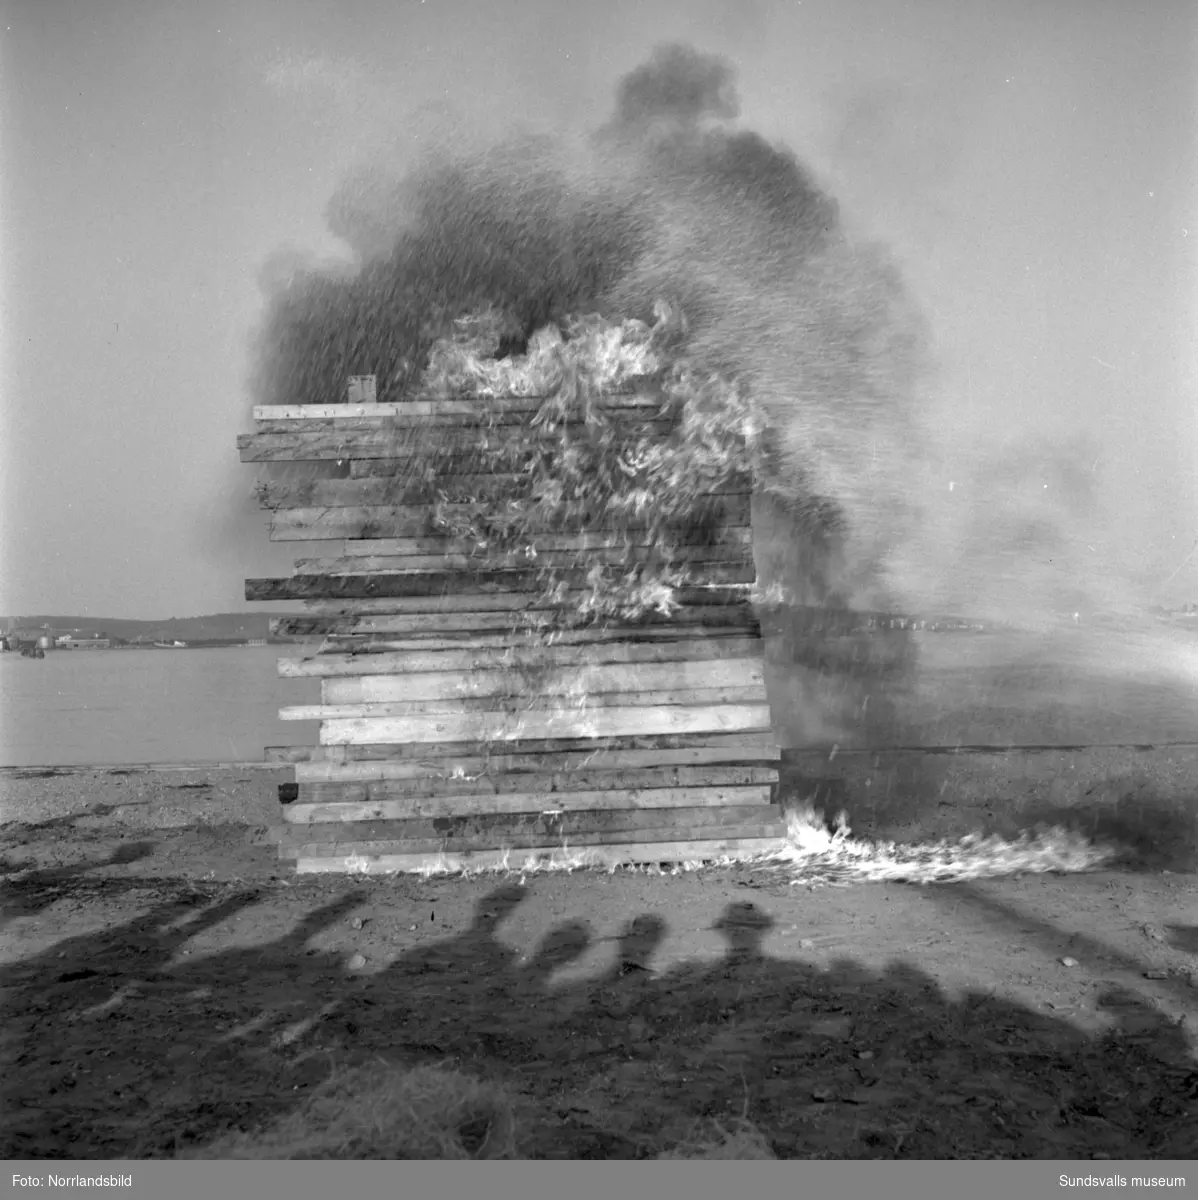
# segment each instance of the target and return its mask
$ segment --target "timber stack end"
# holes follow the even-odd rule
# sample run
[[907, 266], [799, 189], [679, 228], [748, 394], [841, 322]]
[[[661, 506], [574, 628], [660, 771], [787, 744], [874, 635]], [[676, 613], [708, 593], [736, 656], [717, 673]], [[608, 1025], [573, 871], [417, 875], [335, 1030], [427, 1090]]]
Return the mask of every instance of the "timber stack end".
[[[535, 573], [515, 556], [480, 557], [477, 547], [437, 531], [432, 506], [510, 487], [502, 475], [423, 476], [404, 430], [460, 441], [468, 450], [479, 399], [254, 408], [255, 433], [238, 438], [242, 462], [348, 461], [348, 477], [260, 484], [259, 503], [270, 512], [271, 540], [341, 543], [330, 557], [300, 559], [288, 578], [247, 580], [247, 600], [302, 602], [305, 615], [272, 619], [272, 634], [320, 641], [278, 664], [280, 676], [321, 680], [321, 704], [283, 708], [282, 719], [320, 721], [319, 746], [268, 748], [267, 760], [295, 765], [295, 783], [280, 787], [279, 854], [300, 872], [416, 872], [559, 862], [600, 865], [707, 860], [773, 848], [786, 831], [775, 797], [779, 757], [765, 691], [763, 639], [747, 594], [754, 578], [748, 494], [713, 496], [718, 520], [686, 552], [697, 585], [676, 595], [681, 608], [623, 624], [567, 629], [536, 586]], [[654, 552], [650, 545], [627, 547], [623, 535], [584, 526], [538, 537], [538, 555], [558, 556], [567, 585], [584, 586], [587, 562], [619, 562]], [[488, 404], [510, 414], [513, 432], [540, 401], [516, 398]], [[652, 398], [628, 395], [609, 399], [639, 419]]]

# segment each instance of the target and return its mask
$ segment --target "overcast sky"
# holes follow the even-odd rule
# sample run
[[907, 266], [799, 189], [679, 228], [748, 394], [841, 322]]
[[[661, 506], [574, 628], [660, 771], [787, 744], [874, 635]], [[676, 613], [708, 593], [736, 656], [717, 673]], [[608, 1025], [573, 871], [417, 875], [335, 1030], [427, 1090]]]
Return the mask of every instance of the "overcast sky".
[[[255, 278], [268, 254], [282, 246], [334, 253], [321, 212], [345, 169], [402, 136], [405, 113], [446, 100], [482, 124], [518, 119], [589, 127], [607, 116], [615, 81], [664, 39], [727, 54], [738, 68], [744, 123], [793, 147], [834, 190], [850, 223], [892, 242], [934, 327], [945, 392], [959, 398], [975, 429], [1083, 427], [1098, 441], [1120, 512], [1116, 543], [1132, 567], [1163, 583], [1198, 539], [1198, 420], [1195, 6], [1185, 0], [1037, 0], [1025, 3], [698, 0], [690, 3], [419, 2], [7, 0], [1, 25], [3, 393], [0, 612], [157, 618], [244, 609], [244, 577], [288, 572], [297, 548], [268, 544], [263, 515], [230, 499], [251, 494], [255, 468], [238, 463], [235, 435], [250, 430], [245, 382], [250, 337], [262, 303]], [[1198, 599], [1198, 553], [1178, 573], [1161, 599]]]

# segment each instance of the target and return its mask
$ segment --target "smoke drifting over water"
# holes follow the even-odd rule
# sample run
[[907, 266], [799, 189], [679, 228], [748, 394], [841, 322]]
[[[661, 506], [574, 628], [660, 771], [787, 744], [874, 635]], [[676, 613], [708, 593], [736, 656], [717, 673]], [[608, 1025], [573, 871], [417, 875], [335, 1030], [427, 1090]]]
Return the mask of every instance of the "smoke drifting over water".
[[412, 160], [374, 163], [349, 177], [329, 204], [328, 225], [355, 253], [353, 266], [275, 261], [262, 278], [269, 298], [253, 383], [255, 403], [327, 403], [342, 399], [348, 374], [376, 374], [382, 402], [413, 394], [431, 346], [465, 311], [492, 304], [508, 318], [507, 353], [521, 352], [535, 328], [579, 312], [648, 319], [659, 297], [679, 304], [688, 322], [687, 354], [700, 365], [742, 378], [769, 414], [772, 433], [768, 494], [779, 535], [809, 546], [800, 600], [1033, 620], [1119, 600], [1102, 584], [1101, 505], [1084, 447], [975, 446], [941, 479], [952, 436], [940, 427], [946, 405], [936, 396], [929, 330], [885, 250], [847, 237], [836, 204], [793, 153], [735, 125], [740, 109], [733, 73], [725, 61], [673, 44], [660, 47], [618, 83], [612, 116], [602, 128], [572, 141], [524, 132], [484, 146], [443, 121], [430, 148]]

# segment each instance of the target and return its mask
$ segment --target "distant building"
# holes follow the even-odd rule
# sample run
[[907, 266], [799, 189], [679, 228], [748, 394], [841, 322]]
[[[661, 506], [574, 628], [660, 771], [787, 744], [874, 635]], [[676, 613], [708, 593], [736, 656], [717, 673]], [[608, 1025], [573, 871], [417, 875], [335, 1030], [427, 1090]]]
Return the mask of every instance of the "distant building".
[[97, 635], [89, 637], [81, 637], [69, 636], [59, 639], [57, 643], [62, 649], [105, 649], [110, 648], [112, 642], [109, 638]]
[[47, 636], [44, 629], [19, 629], [9, 630], [6, 636], [11, 648], [18, 649], [26, 645], [33, 647], [37, 647], [41, 639]]

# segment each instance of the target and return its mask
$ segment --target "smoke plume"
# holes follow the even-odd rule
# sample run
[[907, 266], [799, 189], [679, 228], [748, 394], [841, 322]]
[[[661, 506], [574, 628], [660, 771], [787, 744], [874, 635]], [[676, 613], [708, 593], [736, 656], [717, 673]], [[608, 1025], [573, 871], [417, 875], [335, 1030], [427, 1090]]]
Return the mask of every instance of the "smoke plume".
[[[407, 161], [373, 163], [348, 177], [329, 204], [328, 223], [355, 254], [353, 269], [307, 264], [272, 271], [253, 382], [256, 403], [329, 403], [342, 400], [348, 374], [375, 374], [381, 402], [412, 395], [432, 345], [466, 311], [490, 304], [505, 314], [509, 332], [501, 353], [520, 353], [536, 328], [577, 313], [649, 319], [659, 297], [680, 305], [689, 325], [687, 353], [702, 366], [740, 377], [771, 418], [770, 466], [761, 500], [781, 513], [795, 540], [819, 549], [807, 562], [805, 600], [915, 609], [994, 598], [988, 583], [1050, 547], [1057, 559], [1022, 577], [1046, 605], [1056, 604], [1060, 565], [1073, 543], [1064, 531], [1090, 501], [1059, 458], [1031, 465], [1013, 450], [972, 468], [959, 493], [933, 493], [927, 398], [932, 379], [928, 330], [897, 269], [880, 246], [849, 240], [836, 205], [794, 153], [736, 125], [741, 107], [729, 64], [681, 45], [660, 46], [618, 83], [609, 121], [576, 141], [522, 133], [481, 147], [456, 134]], [[1042, 466], [1056, 482], [1030, 500], [1022, 494], [1041, 481]]]

